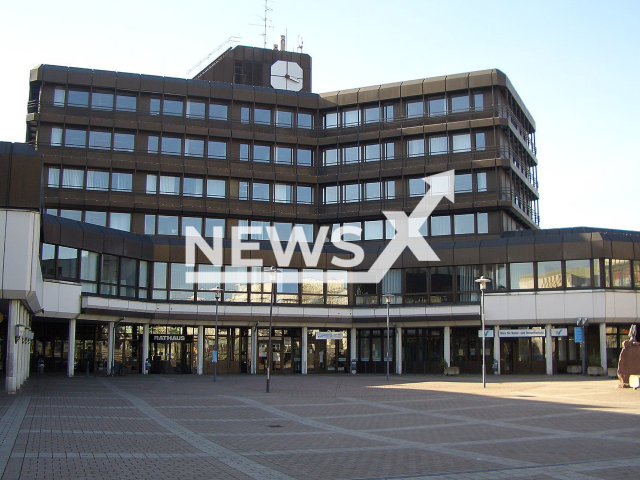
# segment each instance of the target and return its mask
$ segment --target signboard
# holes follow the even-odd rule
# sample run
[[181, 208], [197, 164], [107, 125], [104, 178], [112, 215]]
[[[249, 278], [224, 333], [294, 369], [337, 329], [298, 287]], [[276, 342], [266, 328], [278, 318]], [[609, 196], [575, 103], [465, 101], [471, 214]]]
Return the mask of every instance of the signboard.
[[507, 338], [530, 337], [538, 337], [545, 336], [545, 329], [511, 329], [507, 330], [499, 330], [499, 338]]
[[581, 327], [576, 327], [574, 330], [574, 339], [575, 343], [582, 343], [583, 341], [583, 328]]
[[[490, 329], [486, 329], [485, 331], [484, 338], [494, 338], [494, 331]], [[482, 338], [482, 330], [478, 330], [478, 337], [481, 338]]]
[[161, 334], [150, 335], [150, 342], [165, 342], [174, 341], [178, 342], [193, 341], [193, 338], [190, 334], [189, 336], [183, 335]]
[[343, 333], [341, 332], [316, 332], [316, 339], [321, 340], [342, 340], [343, 338]]
[[212, 359], [213, 363], [216, 363], [218, 360], [218, 351], [215, 351], [215, 349], [212, 353]]
[[553, 337], [564, 337], [568, 336], [568, 332], [567, 328], [553, 328], [555, 329], [551, 329], [552, 338]]

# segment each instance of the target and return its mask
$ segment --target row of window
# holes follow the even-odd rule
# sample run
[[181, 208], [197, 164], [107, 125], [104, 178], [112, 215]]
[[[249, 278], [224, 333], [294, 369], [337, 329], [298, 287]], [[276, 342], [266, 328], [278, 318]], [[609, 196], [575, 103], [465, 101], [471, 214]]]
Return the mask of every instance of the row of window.
[[95, 211], [87, 211], [68, 209], [46, 208], [45, 213], [76, 221], [82, 221], [90, 224], [107, 227], [127, 232], [131, 231], [131, 213]]
[[101, 191], [132, 192], [132, 174], [123, 172], [113, 172], [98, 170], [89, 170], [68, 168], [48, 167], [47, 186], [53, 188], [64, 188], [94, 190]]
[[94, 110], [103, 110], [110, 111], [114, 109], [126, 112], [135, 112], [137, 105], [137, 97], [131, 94], [114, 94], [110, 92], [90, 92], [83, 90], [79, 90], [70, 88], [67, 92], [64, 87], [56, 87], [54, 90], [54, 106], [59, 107], [64, 107], [65, 105], [69, 107], [90, 108]]
[[347, 203], [385, 199], [394, 199], [396, 195], [395, 190], [395, 180], [379, 182], [370, 182], [359, 184], [344, 184], [339, 186], [335, 185], [324, 187], [323, 192], [323, 204]]

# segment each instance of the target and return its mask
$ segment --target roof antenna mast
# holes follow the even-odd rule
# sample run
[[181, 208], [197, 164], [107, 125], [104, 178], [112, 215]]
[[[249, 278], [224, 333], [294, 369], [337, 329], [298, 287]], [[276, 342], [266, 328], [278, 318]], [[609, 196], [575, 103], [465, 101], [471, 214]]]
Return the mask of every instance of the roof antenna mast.
[[273, 28], [273, 26], [267, 24], [271, 21], [268, 18], [268, 12], [273, 11], [268, 5], [269, 0], [264, 0], [264, 16], [259, 18], [264, 22], [260, 25], [254, 24], [251, 25], [261, 26], [264, 28], [264, 32], [259, 36], [263, 36], [263, 48], [267, 48], [267, 28]]

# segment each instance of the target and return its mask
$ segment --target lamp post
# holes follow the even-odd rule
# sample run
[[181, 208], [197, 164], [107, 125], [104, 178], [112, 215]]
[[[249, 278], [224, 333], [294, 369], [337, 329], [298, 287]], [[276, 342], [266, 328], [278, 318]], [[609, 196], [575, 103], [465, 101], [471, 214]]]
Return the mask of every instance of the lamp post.
[[273, 355], [272, 352], [272, 329], [273, 307], [274, 302], [276, 285], [277, 273], [282, 272], [277, 267], [273, 266], [266, 271], [270, 273], [271, 289], [270, 309], [269, 316], [269, 335], [267, 357], [267, 370], [266, 393], [270, 393], [270, 369], [272, 362]]
[[214, 368], [214, 382], [218, 381], [217, 380], [217, 374], [218, 352], [218, 313], [219, 301], [221, 296], [222, 290], [220, 287], [215, 287], [211, 289], [214, 293], [216, 301], [215, 322], [215, 338], [213, 358]]
[[387, 346], [385, 354], [386, 370], [386, 378], [389, 382], [389, 378], [390, 344], [389, 321], [390, 312], [389, 310], [391, 301], [395, 295], [389, 294], [382, 295], [386, 303], [387, 308], [386, 317], [386, 332]]
[[479, 284], [481, 293], [481, 319], [482, 341], [482, 378], [483, 388], [486, 388], [486, 363], [485, 344], [486, 340], [485, 325], [485, 317], [484, 296], [487, 284], [492, 280], [482, 276], [474, 281]]

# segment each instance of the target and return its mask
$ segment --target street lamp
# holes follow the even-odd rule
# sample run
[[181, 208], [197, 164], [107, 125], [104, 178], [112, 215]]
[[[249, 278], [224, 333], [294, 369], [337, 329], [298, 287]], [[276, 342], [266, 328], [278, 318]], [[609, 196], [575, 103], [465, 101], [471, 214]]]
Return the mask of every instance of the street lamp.
[[481, 292], [481, 320], [482, 342], [482, 376], [483, 388], [486, 388], [486, 366], [485, 343], [486, 339], [485, 328], [485, 317], [484, 296], [487, 284], [492, 280], [482, 276], [474, 281], [479, 284]]
[[269, 335], [267, 357], [267, 370], [266, 393], [270, 393], [270, 369], [272, 362], [272, 329], [273, 307], [275, 294], [277, 274], [282, 271], [273, 266], [266, 271], [270, 273], [271, 289], [270, 314], [269, 312]]
[[215, 287], [211, 289], [214, 293], [216, 301], [215, 322], [215, 338], [213, 358], [214, 368], [214, 382], [218, 381], [217, 380], [217, 374], [218, 352], [218, 313], [219, 301], [221, 296], [222, 290], [220, 287]]
[[386, 378], [389, 382], [389, 372], [390, 350], [390, 344], [389, 321], [389, 314], [390, 304], [394, 296], [393, 294], [384, 294], [382, 296], [386, 303], [387, 308], [386, 317], [386, 330], [387, 346], [385, 355], [386, 357], [385, 362], [386, 360]]

